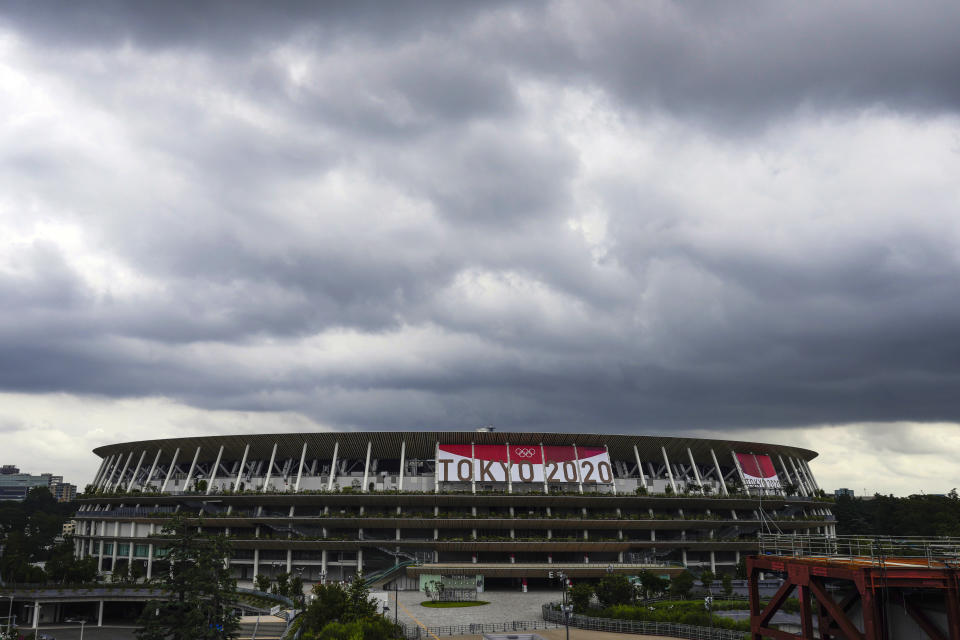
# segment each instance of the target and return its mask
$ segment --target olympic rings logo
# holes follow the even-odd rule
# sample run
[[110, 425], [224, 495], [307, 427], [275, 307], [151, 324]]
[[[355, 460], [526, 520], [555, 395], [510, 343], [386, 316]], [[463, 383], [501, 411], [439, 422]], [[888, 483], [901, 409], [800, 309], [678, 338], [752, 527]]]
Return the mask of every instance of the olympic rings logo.
[[531, 458], [535, 456], [537, 451], [535, 448], [519, 448], [519, 447], [514, 450], [515, 455], [520, 458]]

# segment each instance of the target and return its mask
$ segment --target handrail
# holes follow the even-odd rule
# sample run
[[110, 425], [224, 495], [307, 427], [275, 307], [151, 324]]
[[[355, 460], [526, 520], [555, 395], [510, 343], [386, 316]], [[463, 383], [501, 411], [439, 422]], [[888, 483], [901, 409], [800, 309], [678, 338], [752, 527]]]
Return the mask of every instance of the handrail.
[[762, 555], [774, 555], [801, 558], [848, 559], [863, 563], [881, 565], [893, 558], [908, 558], [914, 561], [923, 561], [929, 567], [947, 562], [960, 563], [960, 538], [953, 537], [885, 536], [852, 535], [834, 536], [819, 534], [759, 534], [759, 550]]

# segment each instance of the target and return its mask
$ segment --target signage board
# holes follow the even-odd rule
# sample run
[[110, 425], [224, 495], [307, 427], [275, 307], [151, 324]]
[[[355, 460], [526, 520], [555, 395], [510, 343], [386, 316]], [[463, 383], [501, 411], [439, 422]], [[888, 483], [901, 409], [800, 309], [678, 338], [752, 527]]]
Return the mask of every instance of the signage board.
[[516, 483], [564, 483], [611, 484], [614, 480], [608, 452], [602, 447], [544, 446], [536, 445], [464, 445], [439, 444], [437, 466], [440, 482], [454, 482], [505, 483], [509, 480]]
[[777, 475], [772, 461], [769, 455], [736, 453], [736, 457], [742, 470], [747, 488], [781, 489], [781, 483]]

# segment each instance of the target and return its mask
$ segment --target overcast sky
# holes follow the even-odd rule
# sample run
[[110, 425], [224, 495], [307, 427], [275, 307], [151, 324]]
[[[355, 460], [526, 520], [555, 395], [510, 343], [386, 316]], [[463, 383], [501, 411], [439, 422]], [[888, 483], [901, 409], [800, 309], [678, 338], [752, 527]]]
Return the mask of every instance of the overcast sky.
[[812, 466], [823, 486], [898, 493], [946, 491], [960, 482], [960, 10], [955, 2], [706, 2], [132, 3], [7, 3], [0, 11], [0, 459], [33, 472], [54, 471], [83, 486], [99, 463], [91, 448], [115, 441], [218, 433], [344, 429], [468, 429], [598, 431], [734, 437], [798, 444], [822, 453]]

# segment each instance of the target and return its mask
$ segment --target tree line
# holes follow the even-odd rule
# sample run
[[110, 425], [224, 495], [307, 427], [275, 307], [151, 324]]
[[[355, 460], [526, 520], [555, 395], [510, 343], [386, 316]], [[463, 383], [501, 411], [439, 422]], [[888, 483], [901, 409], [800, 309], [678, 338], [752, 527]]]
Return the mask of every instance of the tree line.
[[840, 496], [831, 508], [837, 519], [837, 534], [842, 535], [912, 536], [934, 537], [939, 536], [960, 536], [960, 498], [954, 488], [947, 495], [913, 495], [906, 497], [885, 496], [877, 494], [869, 499]]

